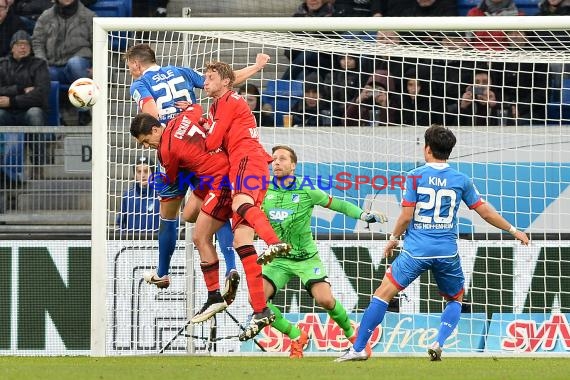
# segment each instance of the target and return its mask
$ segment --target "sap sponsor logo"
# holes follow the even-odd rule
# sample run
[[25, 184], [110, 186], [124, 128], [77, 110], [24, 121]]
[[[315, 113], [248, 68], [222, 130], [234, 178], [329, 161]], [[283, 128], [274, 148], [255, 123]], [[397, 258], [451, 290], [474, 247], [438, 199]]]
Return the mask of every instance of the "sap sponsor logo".
[[287, 217], [293, 213], [293, 211], [292, 210], [280, 209], [271, 209], [273, 210], [269, 210], [269, 218], [271, 221], [280, 222], [284, 221]]

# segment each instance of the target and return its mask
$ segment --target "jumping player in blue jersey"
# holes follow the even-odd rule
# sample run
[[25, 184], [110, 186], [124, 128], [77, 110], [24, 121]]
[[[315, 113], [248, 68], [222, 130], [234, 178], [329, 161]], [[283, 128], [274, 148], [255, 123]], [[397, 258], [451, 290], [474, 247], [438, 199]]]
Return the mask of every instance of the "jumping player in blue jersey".
[[[204, 85], [204, 76], [193, 68], [172, 66], [170, 65], [162, 67], [157, 64], [155, 52], [148, 44], [138, 44], [129, 48], [125, 54], [124, 59], [134, 80], [130, 88], [130, 93], [141, 113], [147, 113], [155, 117], [164, 124], [176, 116], [191, 103], [196, 103], [195, 88], [203, 89]], [[170, 283], [168, 276], [170, 261], [175, 248], [177, 237], [179, 206], [176, 202], [160, 202], [160, 226], [158, 234], [159, 246], [159, 263], [156, 273], [147, 273], [144, 278], [148, 283], [153, 284], [160, 288], [167, 288]], [[226, 265], [226, 280], [223, 295], [228, 305], [234, 300], [240, 278], [236, 268], [236, 264], [231, 227], [228, 221], [216, 234]], [[183, 219], [188, 222], [195, 222], [200, 210], [205, 194], [198, 191], [193, 191], [184, 207]], [[236, 83], [242, 82], [264, 68], [270, 58], [268, 55], [261, 53], [257, 55], [255, 64], [235, 71]]]
[[[204, 89], [204, 75], [191, 68], [168, 65], [162, 67], [157, 64], [155, 53], [148, 44], [138, 44], [128, 48], [124, 58], [134, 80], [130, 88], [130, 93], [142, 113], [148, 113], [158, 118], [161, 123], [165, 124], [168, 120], [173, 118], [190, 103], [196, 103], [195, 88]], [[264, 68], [270, 58], [267, 54], [259, 53], [256, 57], [256, 64], [234, 71], [236, 78], [235, 83], [239, 84], [252, 76]]]
[[440, 292], [448, 302], [441, 316], [441, 322], [436, 341], [427, 349], [431, 361], [440, 361], [444, 343], [456, 327], [460, 318], [464, 289], [464, 277], [457, 246], [458, 233], [457, 212], [461, 201], [474, 210], [488, 223], [511, 234], [524, 245], [528, 245], [529, 241], [527, 235], [510, 224], [482, 199], [470, 178], [449, 166], [447, 161], [456, 142], [454, 134], [448, 129], [438, 125], [434, 125], [426, 130], [424, 153], [426, 164], [413, 170], [409, 173], [402, 201], [402, 210], [384, 251], [384, 257], [391, 257], [394, 249], [398, 246], [400, 237], [405, 233], [401, 252], [388, 269], [385, 276], [364, 313], [356, 341], [351, 349], [335, 361], [340, 362], [365, 360], [369, 357], [364, 349], [374, 330], [383, 320], [390, 300], [409, 285], [425, 271], [431, 270]]

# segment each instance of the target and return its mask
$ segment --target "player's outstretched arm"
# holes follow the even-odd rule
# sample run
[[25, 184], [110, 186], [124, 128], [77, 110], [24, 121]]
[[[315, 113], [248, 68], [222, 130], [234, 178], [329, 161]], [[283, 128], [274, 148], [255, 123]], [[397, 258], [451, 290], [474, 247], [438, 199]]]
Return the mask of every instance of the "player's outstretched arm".
[[269, 61], [270, 60], [270, 56], [266, 54], [262, 53], [258, 53], [256, 57], [256, 64], [234, 71], [235, 77], [235, 84], [238, 84], [248, 79], [264, 68]]
[[508, 232], [512, 235], [524, 245], [529, 245], [529, 239], [527, 235], [523, 232], [518, 230], [502, 217], [497, 211], [492, 208], [490, 204], [486, 203], [482, 203], [482, 204], [475, 208], [475, 211], [488, 223], [495, 227]]
[[346, 215], [355, 219], [359, 219], [369, 223], [386, 223], [388, 219], [387, 219], [386, 215], [379, 211], [364, 211], [356, 205], [346, 201], [335, 198], [319, 189], [307, 190], [307, 192], [311, 198], [314, 205], [318, 205]]
[[389, 238], [384, 250], [384, 257], [387, 258], [393, 256], [393, 250], [398, 246], [401, 235], [405, 232], [407, 228], [413, 217], [414, 213], [415, 207], [403, 206], [400, 214], [397, 220], [392, 233]]

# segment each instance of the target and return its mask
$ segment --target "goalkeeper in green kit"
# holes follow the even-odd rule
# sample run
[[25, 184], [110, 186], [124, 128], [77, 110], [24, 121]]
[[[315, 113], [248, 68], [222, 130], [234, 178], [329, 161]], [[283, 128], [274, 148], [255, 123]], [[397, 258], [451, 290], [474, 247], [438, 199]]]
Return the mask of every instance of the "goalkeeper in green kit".
[[[311, 217], [314, 206], [321, 206], [370, 223], [386, 223], [387, 217], [379, 212], [366, 212], [352, 203], [334, 198], [321, 190], [299, 184], [294, 175], [297, 157], [293, 149], [287, 146], [275, 146], [272, 150], [273, 156], [272, 169], [274, 175], [264, 199], [262, 207], [280, 240], [293, 246], [287, 257], [277, 257], [271, 262], [264, 265], [262, 270], [265, 296], [269, 300], [295, 276], [299, 277], [305, 288], [320, 307], [324, 308], [332, 319], [342, 328], [348, 340], [354, 342], [356, 335], [346, 310], [333, 296], [325, 267], [318, 254], [316, 243], [314, 242], [310, 226]], [[308, 334], [284, 318], [279, 310], [271, 303], [267, 304], [277, 318], [271, 325], [291, 338], [290, 358], [303, 358], [303, 347], [308, 343]], [[371, 353], [370, 346], [366, 346], [367, 352]]]

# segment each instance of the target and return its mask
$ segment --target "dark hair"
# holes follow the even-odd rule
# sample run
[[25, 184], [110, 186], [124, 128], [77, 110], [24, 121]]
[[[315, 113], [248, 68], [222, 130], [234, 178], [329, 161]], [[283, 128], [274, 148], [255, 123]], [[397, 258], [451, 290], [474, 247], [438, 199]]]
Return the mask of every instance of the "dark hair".
[[125, 62], [130, 60], [135, 59], [147, 64], [152, 64], [156, 63], [156, 58], [154, 50], [147, 44], [138, 44], [130, 47], [126, 52], [123, 58]]
[[141, 113], [136, 115], [132, 121], [130, 127], [130, 132], [133, 137], [137, 138], [142, 135], [148, 135], [152, 133], [152, 127], [161, 127], [160, 121], [150, 114], [146, 113]]
[[247, 95], [251, 95], [256, 96], [257, 102], [256, 106], [254, 110], [255, 111], [260, 111], [261, 107], [261, 100], [259, 88], [253, 84], [250, 83], [240, 86], [238, 91], [240, 95], [241, 94], [245, 93]]
[[424, 136], [425, 140], [425, 145], [430, 147], [434, 158], [441, 160], [447, 160], [449, 157], [456, 143], [456, 137], [450, 129], [437, 124], [432, 124], [425, 132]]
[[297, 156], [295, 152], [291, 147], [283, 145], [277, 145], [272, 148], [272, 153], [275, 153], [276, 150], [282, 149], [288, 151], [290, 155], [291, 161], [296, 164], [298, 160]]
[[146, 156], [138, 156], [135, 160], [133, 165], [133, 169], [136, 173], [136, 167], [139, 165], [146, 165], [150, 167], [151, 172], [154, 172], [154, 164], [152, 160]]
[[230, 81], [227, 87], [231, 87], [235, 81], [235, 75], [230, 65], [224, 62], [218, 61], [207, 63], [206, 67], [206, 71], [213, 71], [217, 72], [222, 80], [227, 79], [231, 80]]

